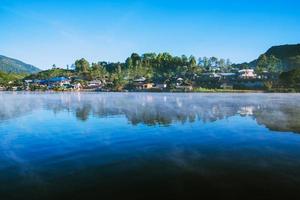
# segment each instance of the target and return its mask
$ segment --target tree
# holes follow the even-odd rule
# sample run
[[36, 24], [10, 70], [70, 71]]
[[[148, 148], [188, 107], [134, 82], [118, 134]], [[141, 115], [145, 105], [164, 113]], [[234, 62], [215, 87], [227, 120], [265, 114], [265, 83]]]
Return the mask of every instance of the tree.
[[210, 60], [211, 66], [215, 68], [218, 67], [218, 58], [214, 57], [212, 57], [208, 60]]
[[273, 55], [269, 56], [268, 56], [264, 54], [258, 58], [257, 67], [256, 65], [256, 70], [258, 73], [262, 73], [264, 71], [272, 72], [276, 72], [281, 70], [281, 61], [274, 56]]
[[136, 67], [140, 64], [141, 58], [139, 55], [140, 54], [134, 53], [132, 53], [131, 58], [133, 66]]
[[79, 60], [76, 60], [75, 63], [75, 69], [77, 72], [81, 72], [86, 73], [89, 71], [90, 65], [88, 61], [83, 58]]
[[300, 85], [300, 69], [296, 69], [286, 72], [282, 72], [279, 77], [280, 80], [283, 85], [290, 87], [299, 87]]
[[199, 66], [203, 67], [205, 70], [210, 70], [211, 66], [211, 65], [208, 58], [206, 57], [202, 57], [204, 58], [199, 58]]
[[130, 57], [126, 59], [125, 64], [127, 68], [132, 68], [133, 66], [133, 61], [131, 57]]
[[188, 63], [188, 59], [186, 55], [182, 55], [181, 57], [182, 65], [187, 65]]
[[116, 91], [121, 91], [125, 86], [128, 82], [128, 80], [124, 79], [124, 75], [121, 71], [117, 71], [117, 72], [111, 75], [111, 79], [113, 83], [113, 86]]
[[272, 89], [273, 85], [273, 82], [271, 81], [268, 81], [264, 82], [264, 87], [268, 90]]
[[192, 67], [196, 66], [197, 62], [196, 63], [196, 58], [195, 57], [191, 55], [189, 58], [189, 66]]
[[108, 74], [108, 73], [104, 67], [102, 66], [100, 62], [98, 63], [92, 63], [92, 66], [90, 71], [92, 78], [92, 79], [97, 80], [95, 79], [103, 80], [105, 79]]
[[226, 66], [229, 67], [232, 65], [231, 61], [229, 60], [231, 59], [226, 59]]

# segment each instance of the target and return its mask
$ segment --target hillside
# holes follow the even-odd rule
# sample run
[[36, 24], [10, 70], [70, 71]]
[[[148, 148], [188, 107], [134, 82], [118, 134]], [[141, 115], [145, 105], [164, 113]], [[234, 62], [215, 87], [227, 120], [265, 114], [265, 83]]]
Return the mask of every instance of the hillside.
[[30, 74], [35, 73], [40, 71], [41, 70], [31, 65], [25, 63], [21, 61], [15, 59], [0, 55], [0, 71], [1, 71], [9, 73], [28, 73]]
[[74, 71], [73, 70], [59, 69], [51, 69], [47, 70], [41, 71], [35, 74], [32, 74], [26, 77], [26, 79], [47, 79], [57, 77], [70, 77], [74, 75]]
[[274, 46], [269, 49], [269, 50], [264, 54], [268, 56], [273, 55], [278, 58], [281, 59], [286, 59], [288, 58], [300, 56], [300, 44], [295, 44], [297, 45], [288, 45]]
[[266, 52], [259, 56], [259, 58], [252, 61], [252, 62], [233, 65], [236, 67], [241, 68], [253, 68], [253, 69], [261, 67], [266, 69], [271, 68], [275, 69], [275, 71], [279, 71], [280, 72], [285, 71], [289, 71], [293, 69], [297, 69], [300, 68], [300, 44], [297, 44], [293, 45], [286, 45], [274, 46], [267, 50]]
[[0, 86], [7, 85], [9, 85], [7, 84], [11, 81], [15, 81], [20, 80], [24, 78], [25, 74], [18, 74], [10, 73], [6, 73], [2, 71], [0, 71]]
[[289, 45], [275, 46], [270, 48], [270, 49], [264, 54], [268, 56], [272, 55], [281, 60], [282, 62], [284, 71], [300, 68], [300, 44], [296, 44], [298, 45]]

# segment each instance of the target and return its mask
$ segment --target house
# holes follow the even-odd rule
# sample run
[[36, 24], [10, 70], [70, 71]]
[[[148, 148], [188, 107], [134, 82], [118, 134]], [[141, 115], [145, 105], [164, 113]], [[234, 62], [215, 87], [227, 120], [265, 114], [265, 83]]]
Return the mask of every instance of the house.
[[226, 80], [232, 80], [236, 78], [237, 76], [237, 74], [235, 73], [220, 73], [217, 75], [220, 75], [221, 79]]
[[81, 84], [79, 83], [74, 83], [76, 84], [69, 85], [65, 88], [70, 89], [77, 91], [81, 90], [83, 88]]
[[143, 89], [152, 89], [154, 85], [153, 83], [147, 83], [143, 84]]
[[167, 84], [163, 83], [162, 84], [158, 83], [154, 85], [154, 88], [158, 89], [163, 90], [167, 88]]
[[33, 83], [35, 81], [33, 80], [24, 80], [25, 84], [27, 84], [28, 85]]
[[70, 79], [69, 79], [65, 77], [56, 77], [46, 80], [39, 80], [39, 85], [47, 85], [49, 89], [56, 87], [62, 87], [67, 89], [72, 88], [72, 87], [70, 83]]
[[98, 80], [94, 80], [89, 82], [88, 82], [87, 86], [89, 87], [87, 88], [101, 88], [103, 84], [102, 81]]
[[176, 86], [176, 89], [184, 91], [192, 91], [193, 90], [193, 86], [189, 85], [179, 85], [181, 86]]
[[135, 79], [134, 82], [145, 82], [146, 80], [146, 78], [144, 77], [140, 77], [142, 78]]
[[140, 90], [151, 89], [155, 86], [153, 85], [155, 84], [146, 82], [146, 78], [144, 77], [140, 77], [142, 78], [135, 79], [133, 84], [135, 89]]
[[31, 84], [42, 85], [47, 85], [48, 80], [47, 82], [47, 80], [42, 80], [37, 79], [33, 80], [33, 83]]
[[154, 85], [153, 83], [145, 83], [137, 82], [139, 83], [134, 83], [134, 85], [135, 89], [140, 90], [151, 89], [155, 86]]
[[258, 79], [269, 80], [275, 80], [279, 78], [278, 75], [279, 77], [278, 73], [274, 73], [266, 71], [262, 71], [264, 72], [259, 73], [257, 76]]
[[177, 78], [176, 81], [176, 86], [180, 86], [184, 83], [184, 79], [182, 78]]
[[239, 78], [244, 79], [253, 79], [257, 78], [257, 76], [254, 71], [254, 69], [242, 69], [244, 70], [239, 70]]
[[74, 83], [74, 89], [77, 90], [81, 90], [82, 89], [82, 85], [80, 83], [76, 83], [75, 85]]
[[29, 91], [27, 90], [31, 89], [28, 87], [34, 83], [34, 80], [24, 80], [25, 90]]
[[68, 78], [62, 77], [55, 77], [47, 80], [48, 84], [49, 85], [62, 86], [68, 84], [68, 85], [70, 84], [70, 80]]
[[214, 73], [203, 73], [202, 72], [201, 77], [208, 79], [220, 79], [221, 77], [221, 75], [213, 72]]

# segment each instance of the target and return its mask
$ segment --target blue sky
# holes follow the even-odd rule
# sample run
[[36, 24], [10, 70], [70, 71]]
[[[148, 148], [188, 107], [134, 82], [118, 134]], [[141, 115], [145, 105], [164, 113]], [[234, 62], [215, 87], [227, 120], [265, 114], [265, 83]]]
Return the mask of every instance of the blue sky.
[[169, 52], [174, 55], [191, 54], [197, 57], [208, 56], [215, 56], [230, 59], [235, 62], [252, 61], [272, 45], [300, 43], [300, 1], [284, 0], [197, 0], [106, 0], [0, 0], [0, 54], [19, 59], [37, 66], [43, 69], [49, 68], [53, 64], [60, 66], [73, 63], [75, 59], [84, 57], [92, 62], [103, 60], [112, 61], [122, 61], [133, 52], [141, 53], [150, 52]]

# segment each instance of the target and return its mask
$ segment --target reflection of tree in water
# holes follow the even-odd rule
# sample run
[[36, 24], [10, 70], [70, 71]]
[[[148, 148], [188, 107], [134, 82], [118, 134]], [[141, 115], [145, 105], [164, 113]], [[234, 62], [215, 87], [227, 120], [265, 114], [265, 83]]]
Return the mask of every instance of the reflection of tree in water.
[[258, 109], [254, 114], [258, 124], [264, 125], [271, 130], [275, 131], [288, 132], [295, 132], [300, 133], [300, 105], [294, 102], [286, 102], [288, 103], [273, 105], [269, 105], [261, 109]]
[[26, 96], [22, 97], [23, 98], [18, 98], [12, 93], [1, 92], [0, 95], [0, 122], [6, 120], [15, 118], [31, 113], [32, 109], [33, 108], [37, 106], [38, 106], [39, 102], [37, 101], [27, 101], [27, 100]]
[[168, 94], [167, 101], [165, 96], [161, 95], [154, 95], [149, 98], [149, 95], [145, 95], [139, 94], [135, 95], [118, 96], [110, 95], [112, 96], [97, 96], [97, 98], [89, 98], [88, 96], [82, 102], [72, 101], [72, 105], [65, 106], [66, 102], [62, 101], [62, 105], [56, 102], [56, 108], [59, 104], [62, 106], [61, 110], [75, 110], [76, 116], [79, 120], [87, 120], [90, 115], [101, 117], [104, 117], [116, 115], [124, 115], [132, 125], [136, 125], [141, 123], [149, 125], [169, 125], [175, 122], [185, 123], [200, 120], [206, 123], [224, 119], [237, 114], [239, 109], [242, 106], [238, 102], [232, 101], [228, 101], [228, 99], [216, 101], [210, 101], [206, 98], [198, 98], [194, 97], [187, 99], [185, 95], [180, 95], [176, 98]]
[[209, 94], [137, 94], [131, 93], [127, 94], [113, 93], [103, 93], [81, 94], [63, 93], [65, 94], [21, 94], [14, 96], [8, 94], [0, 96], [2, 102], [0, 102], [0, 121], [5, 119], [14, 118], [36, 109], [44, 109], [53, 111], [54, 113], [67, 112], [74, 113], [78, 120], [85, 121], [91, 116], [96, 116], [101, 118], [118, 115], [125, 116], [131, 124], [162, 125], [167, 126], [177, 122], [182, 123], [195, 122], [199, 120], [205, 123], [213, 122], [237, 115], [242, 116], [251, 116], [256, 119], [259, 124], [263, 124], [271, 130], [300, 132], [300, 105], [297, 105], [297, 100], [300, 96], [259, 94], [242, 94], [238, 95], [228, 94]]
[[85, 104], [81, 107], [76, 108], [76, 112], [75, 110], [76, 116], [77, 118], [83, 121], [86, 121], [88, 118], [92, 109], [90, 104]]

